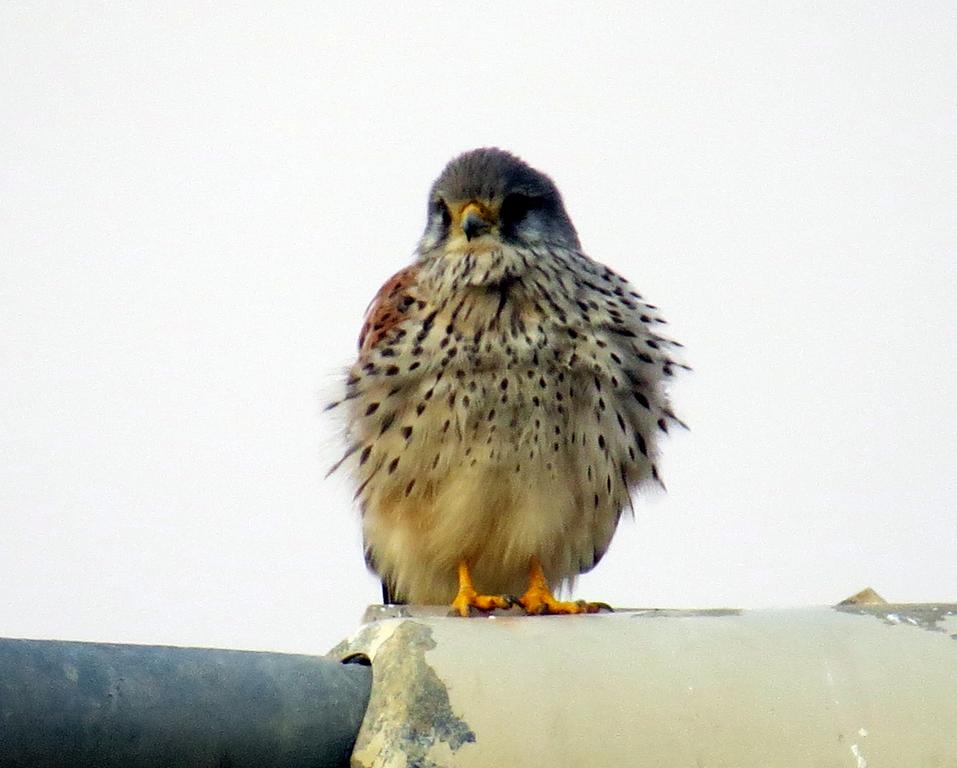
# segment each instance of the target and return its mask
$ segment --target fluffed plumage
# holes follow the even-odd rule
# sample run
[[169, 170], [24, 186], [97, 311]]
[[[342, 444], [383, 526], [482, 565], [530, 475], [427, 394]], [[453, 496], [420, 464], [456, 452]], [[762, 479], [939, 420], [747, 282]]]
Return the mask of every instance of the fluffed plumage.
[[551, 584], [566, 582], [593, 567], [604, 554], [633, 490], [658, 478], [658, 436], [678, 421], [668, 404], [664, 383], [681, 364], [673, 358], [676, 343], [659, 334], [664, 321], [657, 310], [616, 273], [584, 255], [555, 183], [511, 154], [497, 149], [478, 149], [450, 161], [429, 192], [427, 225], [414, 262], [387, 281], [371, 303], [360, 336], [358, 358], [348, 373], [345, 398], [348, 448], [343, 462], [355, 478], [369, 565], [382, 577], [391, 594], [416, 603], [445, 603], [457, 596], [457, 565], [466, 562], [477, 587], [490, 593], [518, 594], [523, 590], [533, 559]]

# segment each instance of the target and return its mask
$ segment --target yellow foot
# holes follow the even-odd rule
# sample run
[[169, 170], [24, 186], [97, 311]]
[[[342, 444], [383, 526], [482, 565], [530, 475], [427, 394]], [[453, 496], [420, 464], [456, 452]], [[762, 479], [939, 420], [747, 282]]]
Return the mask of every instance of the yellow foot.
[[530, 590], [519, 598], [518, 602], [529, 615], [546, 615], [592, 613], [596, 613], [602, 610], [612, 611], [611, 607], [605, 603], [598, 602], [574, 601], [559, 601], [549, 592], [541, 593], [537, 591]]
[[481, 611], [490, 611], [496, 609], [509, 609], [515, 602], [512, 598], [502, 595], [497, 596], [491, 595], [482, 595], [477, 593], [473, 585], [466, 561], [461, 561], [458, 566], [459, 588], [458, 593], [451, 605], [452, 610], [460, 616], [469, 617], [471, 608], [475, 608]]
[[516, 601], [531, 615], [596, 613], [602, 610], [613, 611], [609, 605], [599, 602], [573, 601], [558, 601], [553, 595], [549, 587], [540, 563], [536, 557], [532, 557], [530, 566], [528, 590]]
[[506, 596], [480, 595], [473, 590], [469, 591], [460, 590], [451, 605], [452, 610], [462, 617], [469, 617], [471, 607], [483, 611], [490, 611], [496, 609], [509, 609], [513, 604], [512, 599]]

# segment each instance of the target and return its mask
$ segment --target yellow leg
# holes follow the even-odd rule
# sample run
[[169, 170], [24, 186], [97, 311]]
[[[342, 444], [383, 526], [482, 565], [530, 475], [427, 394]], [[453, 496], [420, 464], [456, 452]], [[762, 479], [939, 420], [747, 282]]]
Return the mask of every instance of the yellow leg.
[[591, 603], [583, 601], [560, 601], [555, 599], [549, 587], [541, 565], [537, 557], [531, 557], [528, 588], [518, 601], [528, 614], [538, 615], [545, 614], [564, 614], [597, 613], [602, 609], [611, 610], [610, 606], [604, 603]]
[[459, 562], [458, 567], [459, 588], [458, 593], [451, 605], [452, 609], [462, 617], [468, 617], [470, 613], [470, 608], [473, 607], [483, 611], [489, 611], [497, 608], [506, 609], [512, 606], [512, 600], [504, 596], [481, 595], [477, 593], [473, 585], [467, 563], [463, 560]]

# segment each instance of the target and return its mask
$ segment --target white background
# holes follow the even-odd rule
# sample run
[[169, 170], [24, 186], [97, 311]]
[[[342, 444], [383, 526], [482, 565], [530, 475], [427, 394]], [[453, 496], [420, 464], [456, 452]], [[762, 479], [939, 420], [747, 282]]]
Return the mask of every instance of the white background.
[[338, 450], [336, 426], [320, 409], [352, 355], [364, 307], [381, 282], [409, 261], [425, 219], [427, 186], [453, 154], [482, 144], [509, 148], [557, 180], [587, 251], [626, 275], [665, 311], [695, 370], [674, 388], [675, 407], [693, 428], [665, 444], [667, 493], [640, 498], [637, 523], [626, 519], [604, 563], [579, 582], [576, 595], [628, 606], [785, 606], [832, 603], [868, 585], [897, 601], [957, 600], [955, 481], [957, 418], [957, 11], [952, 3], [492, 4], [282, 5], [2, 4], [0, 18], [0, 635], [203, 645], [322, 652], [353, 630], [379, 587], [363, 566], [357, 518], [344, 479], [322, 477]]

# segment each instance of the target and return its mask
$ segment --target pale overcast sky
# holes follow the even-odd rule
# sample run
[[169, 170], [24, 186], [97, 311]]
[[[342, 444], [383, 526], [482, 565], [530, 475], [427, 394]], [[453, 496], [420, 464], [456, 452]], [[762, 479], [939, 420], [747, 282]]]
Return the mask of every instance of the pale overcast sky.
[[354, 352], [362, 312], [380, 283], [409, 261], [425, 220], [427, 187], [449, 157], [472, 147], [498, 144], [554, 177], [589, 254], [624, 274], [663, 309], [695, 370], [674, 388], [675, 407], [693, 428], [664, 445], [667, 493], [642, 497], [598, 568], [579, 582], [575, 595], [625, 606], [747, 607], [831, 604], [869, 584], [891, 601], [957, 601], [957, 391], [957, 5], [869, 2], [832, 3], [326, 4], [3, 4], [0, 9], [0, 635], [324, 652], [357, 626], [365, 605], [379, 600], [378, 583], [364, 568], [357, 516], [344, 479], [322, 477], [338, 450], [336, 426], [320, 409]]

